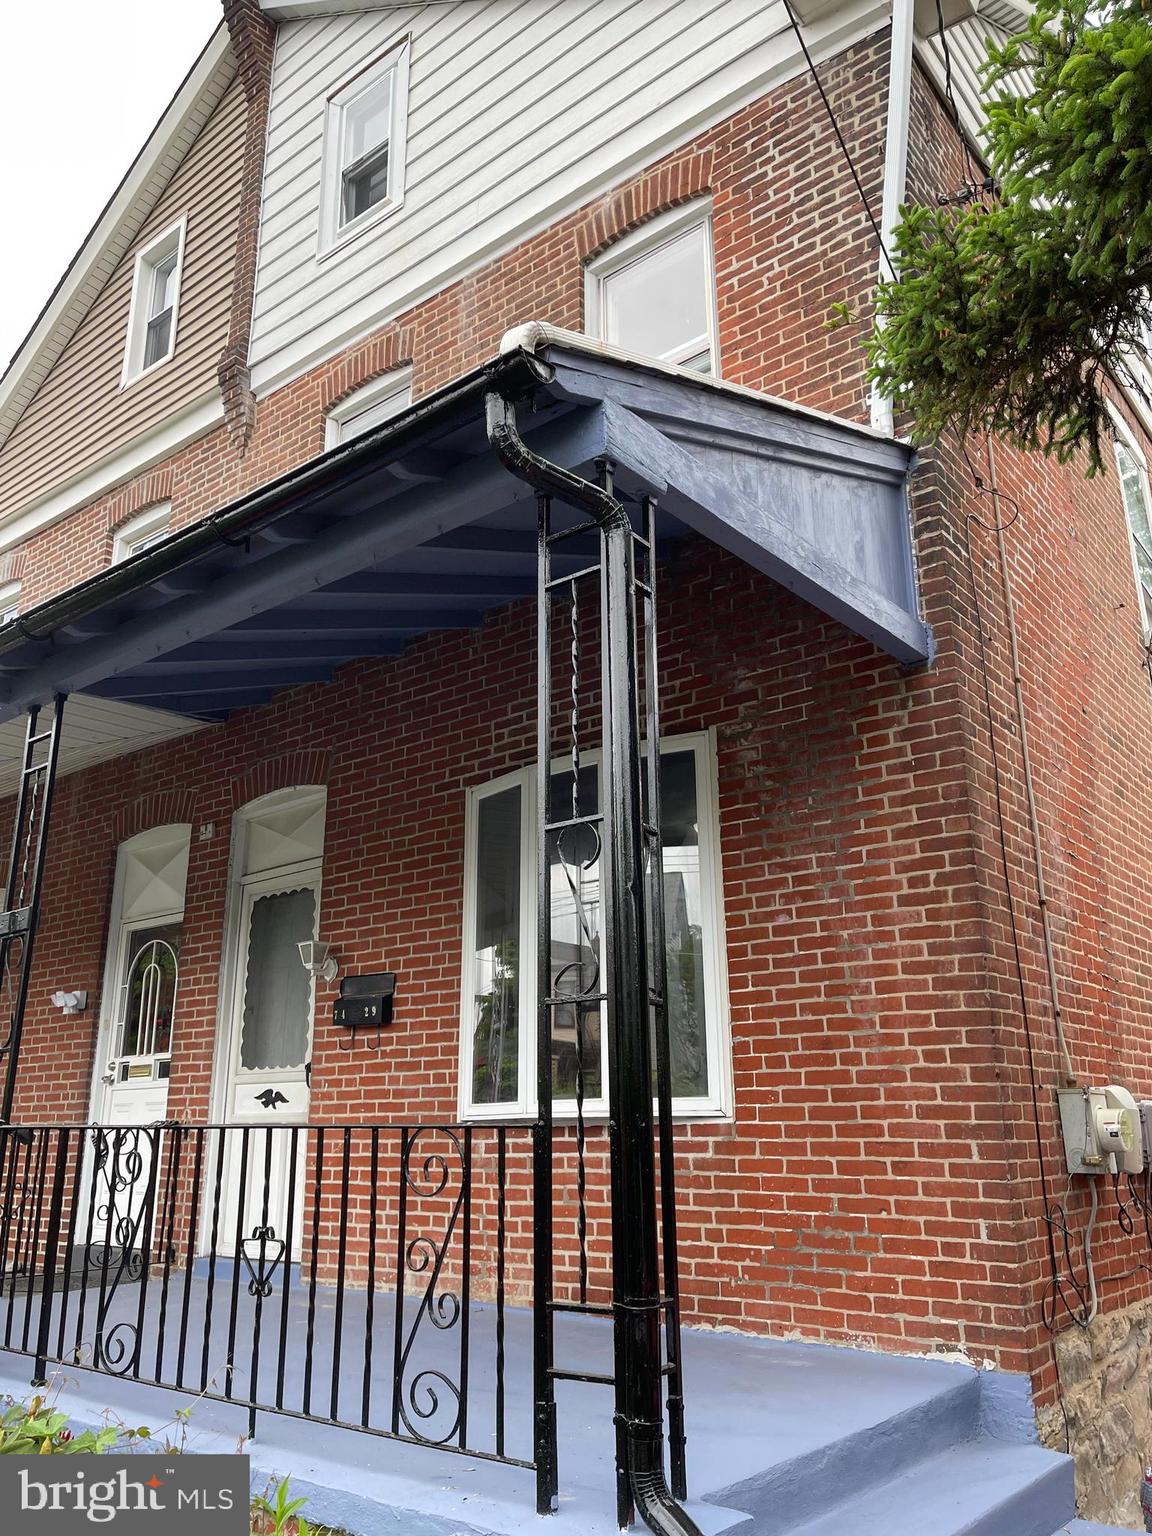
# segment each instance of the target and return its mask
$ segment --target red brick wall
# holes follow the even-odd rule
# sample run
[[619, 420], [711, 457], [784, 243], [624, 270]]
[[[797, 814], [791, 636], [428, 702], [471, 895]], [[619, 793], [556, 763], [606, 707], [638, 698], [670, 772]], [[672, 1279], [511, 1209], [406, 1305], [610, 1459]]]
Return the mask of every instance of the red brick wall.
[[[1047, 1270], [1026, 1053], [1003, 886], [977, 624], [966, 551], [972, 545], [1001, 761], [1008, 852], [1035, 1043], [1042, 1136], [1054, 1190], [1063, 1192], [1052, 1105], [1055, 1069], [994, 542], [968, 516], [988, 513], [952, 443], [943, 445], [918, 472], [915, 510], [925, 607], [940, 649], [933, 668], [911, 674], [730, 558], [697, 544], [683, 549], [663, 585], [667, 730], [716, 728], [737, 1114], [732, 1124], [680, 1128], [683, 1266], [688, 1315], [739, 1326], [914, 1349], [961, 1346], [1011, 1367], [1044, 1370], [1048, 1349], [1038, 1316]], [[512, 605], [473, 635], [432, 635], [394, 661], [351, 666], [328, 688], [306, 688], [199, 736], [81, 774], [62, 783], [22, 1090], [25, 1115], [84, 1115], [93, 1015], [62, 1024], [45, 996], [63, 982], [98, 991], [115, 841], [172, 807], [216, 836], [191, 842], [185, 978], [170, 1110], [203, 1116], [215, 1022], [230, 815], [249, 795], [298, 775], [330, 785], [323, 930], [351, 969], [398, 969], [397, 1020], [381, 1055], [345, 1056], [322, 1021], [315, 1056], [316, 1116], [453, 1115], [456, 1091], [464, 789], [532, 756], [531, 610]], [[863, 308], [877, 266], [867, 227], [810, 83], [798, 79], [598, 201], [263, 402], [242, 463], [221, 429], [173, 458], [146, 487], [128, 486], [30, 544], [24, 564], [29, 597], [45, 596], [104, 565], [109, 527], [163, 482], [181, 525], [322, 448], [324, 410], [364, 380], [409, 360], [422, 393], [492, 352], [505, 328], [533, 317], [579, 327], [583, 257], [650, 213], [707, 189], [713, 198], [724, 376], [859, 419], [866, 409], [861, 360], [852, 331], [824, 329], [833, 302]], [[1000, 474], [1022, 511], [1008, 530], [1057, 955], [1071, 1039], [1085, 1074], [1152, 1091], [1147, 1062], [1149, 800], [1144, 745], [1151, 702], [1117, 485], [1002, 453]], [[822, 68], [868, 188], [876, 194], [883, 129], [882, 37]], [[919, 196], [954, 190], [961, 164], [937, 101], [917, 83], [910, 179]], [[1147, 1293], [1138, 1244], [1103, 1218], [1098, 1241], [1104, 1306]]]
[[[1152, 786], [1147, 769], [1152, 696], [1126, 528], [1115, 472], [1090, 482], [1081, 463], [1067, 469], [1000, 447], [995, 450], [1009, 577], [1015, 601], [1024, 707], [1031, 754], [1059, 998], [1076, 1075], [1086, 1084], [1121, 1083], [1139, 1098], [1152, 1097], [1148, 931], [1152, 908]], [[1060, 1203], [1067, 1209], [1071, 1259], [1081, 1277], [1089, 1191], [1083, 1178], [1069, 1194], [1054, 1093], [1063, 1073], [1056, 1045], [1012, 677], [1005, 592], [995, 533], [997, 506], [974, 485], [973, 470], [989, 483], [986, 444], [971, 438], [966, 463], [954, 438], [930, 455], [920, 475], [920, 535], [938, 540], [945, 558], [926, 576], [949, 587], [947, 620], [936, 624], [944, 664], [955, 657], [958, 719], [968, 765], [969, 803], [985, 939], [980, 981], [990, 1013], [990, 1057], [1002, 1086], [1001, 1102], [973, 1108], [996, 1119], [1007, 1161], [999, 1228], [1005, 1241], [1002, 1321], [1016, 1328], [1044, 1404], [1057, 1386], [1045, 1312], [1060, 1330], [1074, 1325], [1068, 1310], [1054, 1294], [1038, 1145], [1042, 1149], [1061, 1285], [1072, 1309], [1078, 1307], [1060, 1231]], [[1102, 1313], [1150, 1296], [1147, 1239], [1137, 1212], [1135, 1232], [1122, 1231], [1110, 1180], [1102, 1179], [1094, 1248]], [[942, 104], [921, 79], [914, 98], [911, 192], [926, 200], [957, 189], [967, 174]], [[1000, 788], [1015, 924], [1006, 894], [981, 652], [981, 634], [1001, 779]], [[1019, 942], [1025, 987], [1022, 1005], [1015, 942]]]

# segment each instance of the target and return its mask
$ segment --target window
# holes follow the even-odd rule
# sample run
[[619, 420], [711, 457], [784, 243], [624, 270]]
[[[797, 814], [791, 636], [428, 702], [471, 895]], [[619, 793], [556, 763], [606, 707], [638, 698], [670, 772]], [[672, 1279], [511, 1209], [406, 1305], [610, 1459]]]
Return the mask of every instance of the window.
[[[462, 1017], [461, 1113], [490, 1117], [533, 1113], [535, 1093], [535, 768], [530, 768], [470, 792], [467, 816]], [[678, 1115], [715, 1116], [728, 1113], [731, 1101], [725, 966], [711, 740], [706, 734], [663, 743], [661, 787], [664, 836], [664, 896], [674, 1104]], [[557, 996], [595, 991], [601, 961], [599, 867], [594, 838], [585, 829], [570, 840], [564, 866], [550, 849], [552, 928], [551, 984]], [[604, 1115], [607, 1109], [606, 1045], [598, 1007], [573, 1005], [555, 1010], [552, 1070], [556, 1113], [574, 1112], [577, 1072], [583, 1067], [585, 1112]], [[581, 812], [596, 808], [600, 792], [598, 764], [585, 761], [581, 781]], [[557, 767], [556, 790], [567, 795], [571, 779]]]
[[364, 386], [331, 410], [326, 421], [326, 447], [330, 448], [341, 442], [348, 441], [382, 424], [404, 410], [411, 402], [411, 370], [403, 369], [391, 373]]
[[170, 503], [160, 503], [135, 517], [121, 527], [114, 536], [112, 564], [119, 563], [138, 554], [163, 540], [170, 532], [171, 508]]
[[340, 243], [402, 204], [409, 47], [406, 39], [331, 94], [327, 102], [322, 179], [321, 253]]
[[699, 372], [715, 373], [718, 367], [710, 215], [698, 205], [662, 217], [625, 237], [586, 268], [586, 323], [589, 334], [624, 349]]
[[126, 384], [168, 361], [173, 356], [175, 348], [178, 304], [184, 245], [185, 221], [181, 219], [137, 254], [122, 383]]
[[1129, 529], [1134, 568], [1141, 604], [1141, 612], [1145, 637], [1152, 636], [1152, 510], [1146, 466], [1131, 441], [1121, 434], [1116, 439], [1116, 455], [1122, 496]]
[[9, 623], [18, 617], [20, 609], [19, 602], [21, 587], [20, 581], [11, 581], [0, 585], [0, 625]]

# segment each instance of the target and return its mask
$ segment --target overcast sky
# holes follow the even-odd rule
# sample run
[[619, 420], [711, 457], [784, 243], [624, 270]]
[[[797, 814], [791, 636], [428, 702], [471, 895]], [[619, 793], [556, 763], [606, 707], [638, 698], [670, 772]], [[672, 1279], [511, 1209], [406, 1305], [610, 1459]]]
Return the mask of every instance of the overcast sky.
[[63, 272], [221, 17], [220, 0], [35, 0], [32, 4], [5, 5], [0, 63], [0, 207], [3, 211], [0, 245], [0, 372], [18, 347]]

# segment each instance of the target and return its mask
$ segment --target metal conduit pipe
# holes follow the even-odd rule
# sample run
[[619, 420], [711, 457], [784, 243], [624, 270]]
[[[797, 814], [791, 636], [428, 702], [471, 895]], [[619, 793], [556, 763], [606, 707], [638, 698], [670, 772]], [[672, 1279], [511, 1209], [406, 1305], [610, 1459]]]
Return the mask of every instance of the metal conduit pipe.
[[489, 440], [503, 466], [538, 491], [587, 512], [602, 530], [603, 745], [607, 782], [602, 796], [608, 867], [605, 889], [605, 950], [609, 1020], [610, 1134], [612, 1177], [614, 1372], [626, 1478], [634, 1506], [655, 1536], [702, 1536], [696, 1524], [669, 1491], [666, 1480], [661, 1325], [665, 1301], [660, 1287], [652, 1085], [639, 730], [636, 705], [637, 649], [631, 525], [623, 506], [609, 490], [533, 453], [518, 434], [515, 404], [495, 388], [484, 399]]

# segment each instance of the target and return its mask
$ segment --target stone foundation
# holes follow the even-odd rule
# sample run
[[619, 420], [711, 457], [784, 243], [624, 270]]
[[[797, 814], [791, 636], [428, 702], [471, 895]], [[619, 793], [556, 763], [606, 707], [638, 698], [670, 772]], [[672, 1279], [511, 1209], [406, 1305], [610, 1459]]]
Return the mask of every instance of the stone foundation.
[[1068, 1328], [1057, 1337], [1056, 1349], [1068, 1429], [1059, 1402], [1039, 1413], [1040, 1437], [1047, 1446], [1059, 1450], [1071, 1449], [1076, 1461], [1077, 1506], [1083, 1518], [1143, 1531], [1139, 1494], [1143, 1469], [1152, 1459], [1152, 1301], [1145, 1300], [1120, 1311], [1099, 1316], [1087, 1329]]

